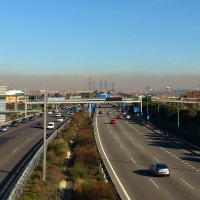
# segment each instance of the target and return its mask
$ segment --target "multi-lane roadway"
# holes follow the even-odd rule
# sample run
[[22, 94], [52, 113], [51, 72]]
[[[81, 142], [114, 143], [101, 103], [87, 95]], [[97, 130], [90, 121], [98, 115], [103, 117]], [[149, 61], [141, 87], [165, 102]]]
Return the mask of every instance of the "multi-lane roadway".
[[[44, 130], [39, 128], [34, 128], [39, 121], [43, 123], [44, 117], [36, 117], [34, 121], [29, 121], [26, 123], [22, 123], [17, 127], [10, 127], [9, 131], [5, 132], [0, 132], [0, 200], [2, 194], [11, 182], [13, 177], [17, 175], [23, 165], [26, 161], [28, 157], [35, 153], [38, 147], [43, 141], [43, 136]], [[47, 123], [51, 121], [55, 121], [55, 129], [63, 123], [61, 122], [57, 122], [56, 117], [54, 112], [52, 115], [47, 115]], [[60, 110], [62, 115], [66, 116], [64, 120], [65, 122], [71, 115], [67, 114], [67, 110]], [[47, 130], [47, 136], [55, 130]]]
[[[142, 125], [138, 124], [132, 119], [117, 119], [117, 115], [120, 114], [117, 109], [113, 108], [111, 107], [98, 108], [96, 114], [94, 125], [95, 135], [96, 142], [106, 168], [118, 192], [122, 199], [143, 200], [151, 199], [158, 200], [190, 200], [200, 200], [200, 152], [192, 150], [189, 147], [175, 141], [171, 141], [159, 134], [155, 134], [153, 131]], [[158, 162], [163, 162], [167, 164], [170, 169], [170, 177], [154, 177], [149, 170], [150, 165]], [[110, 119], [116, 119], [117, 124], [110, 124]], [[107, 115], [107, 111], [111, 111], [111, 115]], [[102, 110], [102, 114], [98, 113]]]

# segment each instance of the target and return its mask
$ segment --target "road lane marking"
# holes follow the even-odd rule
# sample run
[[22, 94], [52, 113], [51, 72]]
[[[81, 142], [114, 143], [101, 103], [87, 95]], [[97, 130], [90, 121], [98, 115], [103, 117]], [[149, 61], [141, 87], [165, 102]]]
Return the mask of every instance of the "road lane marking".
[[141, 145], [138, 146], [143, 149]]
[[186, 184], [193, 189], [194, 189], [192, 186], [182, 179], [180, 177], [181, 181], [182, 181]]
[[21, 134], [25, 133], [23, 132], [19, 133]]
[[27, 142], [31, 139], [29, 137], [29, 139], [25, 142]]
[[121, 148], [123, 148], [122, 144], [121, 146], [120, 144]]
[[37, 135], [39, 132], [36, 132]]
[[8, 141], [8, 142], [12, 140], [12, 139], [11, 137]]
[[13, 153], [19, 148], [17, 148], [11, 153]]
[[130, 157], [132, 161], [136, 164], [136, 161]]
[[114, 138], [117, 139], [117, 137]]
[[124, 193], [128, 200], [132, 200], [131, 199], [123, 186], [118, 177], [111, 164], [106, 154], [101, 141], [99, 133], [97, 123], [97, 119], [96, 121], [96, 125], [97, 129], [96, 127], [97, 133], [97, 134], [101, 148], [102, 148], [102, 151], [111, 169], [115, 177]]
[[160, 163], [160, 161], [158, 159], [154, 158], [156, 161]]
[[130, 137], [131, 140], [134, 140], [132, 139], [134, 138]]
[[191, 153], [189, 151], [182, 149], [181, 150], [187, 153]]
[[148, 179], [159, 189], [158, 185], [150, 178]]

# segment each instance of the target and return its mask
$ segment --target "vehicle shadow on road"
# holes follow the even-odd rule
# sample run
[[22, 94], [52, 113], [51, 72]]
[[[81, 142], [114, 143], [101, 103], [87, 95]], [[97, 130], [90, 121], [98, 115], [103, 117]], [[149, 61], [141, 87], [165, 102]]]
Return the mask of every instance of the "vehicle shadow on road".
[[141, 170], [131, 171], [134, 173], [138, 175], [144, 176], [153, 177], [153, 176], [150, 171], [151, 170], [143, 169], [145, 170]]

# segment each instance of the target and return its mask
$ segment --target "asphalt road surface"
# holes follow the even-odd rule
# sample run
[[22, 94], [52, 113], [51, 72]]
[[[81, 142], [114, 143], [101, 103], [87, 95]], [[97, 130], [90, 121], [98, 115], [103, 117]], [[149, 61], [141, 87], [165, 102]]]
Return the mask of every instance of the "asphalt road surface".
[[[29, 121], [26, 123], [22, 123], [17, 127], [10, 127], [10, 130], [6, 132], [0, 132], [0, 200], [2, 194], [11, 182], [13, 177], [18, 174], [21, 168], [22, 168], [28, 157], [35, 153], [39, 144], [43, 143], [43, 136], [44, 130], [39, 128], [35, 128], [35, 125], [39, 122], [43, 123], [44, 118], [40, 117], [36, 117], [34, 121]], [[47, 116], [47, 123], [51, 121], [55, 121], [55, 128], [61, 125], [63, 122], [57, 122], [56, 119], [55, 113]], [[67, 110], [59, 110], [65, 117], [64, 121], [66, 121], [72, 115], [67, 114]], [[47, 130], [47, 136], [55, 130]]]
[[[108, 172], [119, 194], [123, 200], [127, 199], [138, 200], [190, 200], [200, 200], [200, 152], [195, 151], [183, 144], [168, 139], [137, 123], [132, 119], [117, 119], [117, 115], [121, 114], [117, 109], [110, 107], [106, 107], [102, 108], [98, 108], [94, 123], [95, 137], [98, 148]], [[154, 177], [149, 170], [150, 165], [156, 162], [163, 162], [167, 164], [170, 169], [170, 177]], [[117, 124], [110, 124], [110, 119], [116, 119]], [[111, 115], [107, 115], [107, 111], [111, 111]], [[100, 109], [104, 114], [99, 114]]]

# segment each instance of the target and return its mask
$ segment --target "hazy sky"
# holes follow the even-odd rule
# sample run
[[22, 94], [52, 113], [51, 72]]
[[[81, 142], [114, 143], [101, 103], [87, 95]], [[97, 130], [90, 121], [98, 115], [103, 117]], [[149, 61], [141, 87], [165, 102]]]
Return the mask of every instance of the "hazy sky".
[[143, 88], [147, 85], [157, 89], [168, 86], [176, 88], [197, 88], [200, 81], [200, 0], [0, 0], [0, 54], [1, 84], [16, 89], [28, 88], [30, 90], [44, 88], [44, 84], [48, 89], [57, 90], [69, 89], [76, 90], [88, 89], [89, 81], [90, 76], [95, 83], [95, 88], [99, 89], [99, 81], [107, 81], [109, 89], [113, 81], [116, 89], [128, 89]]

